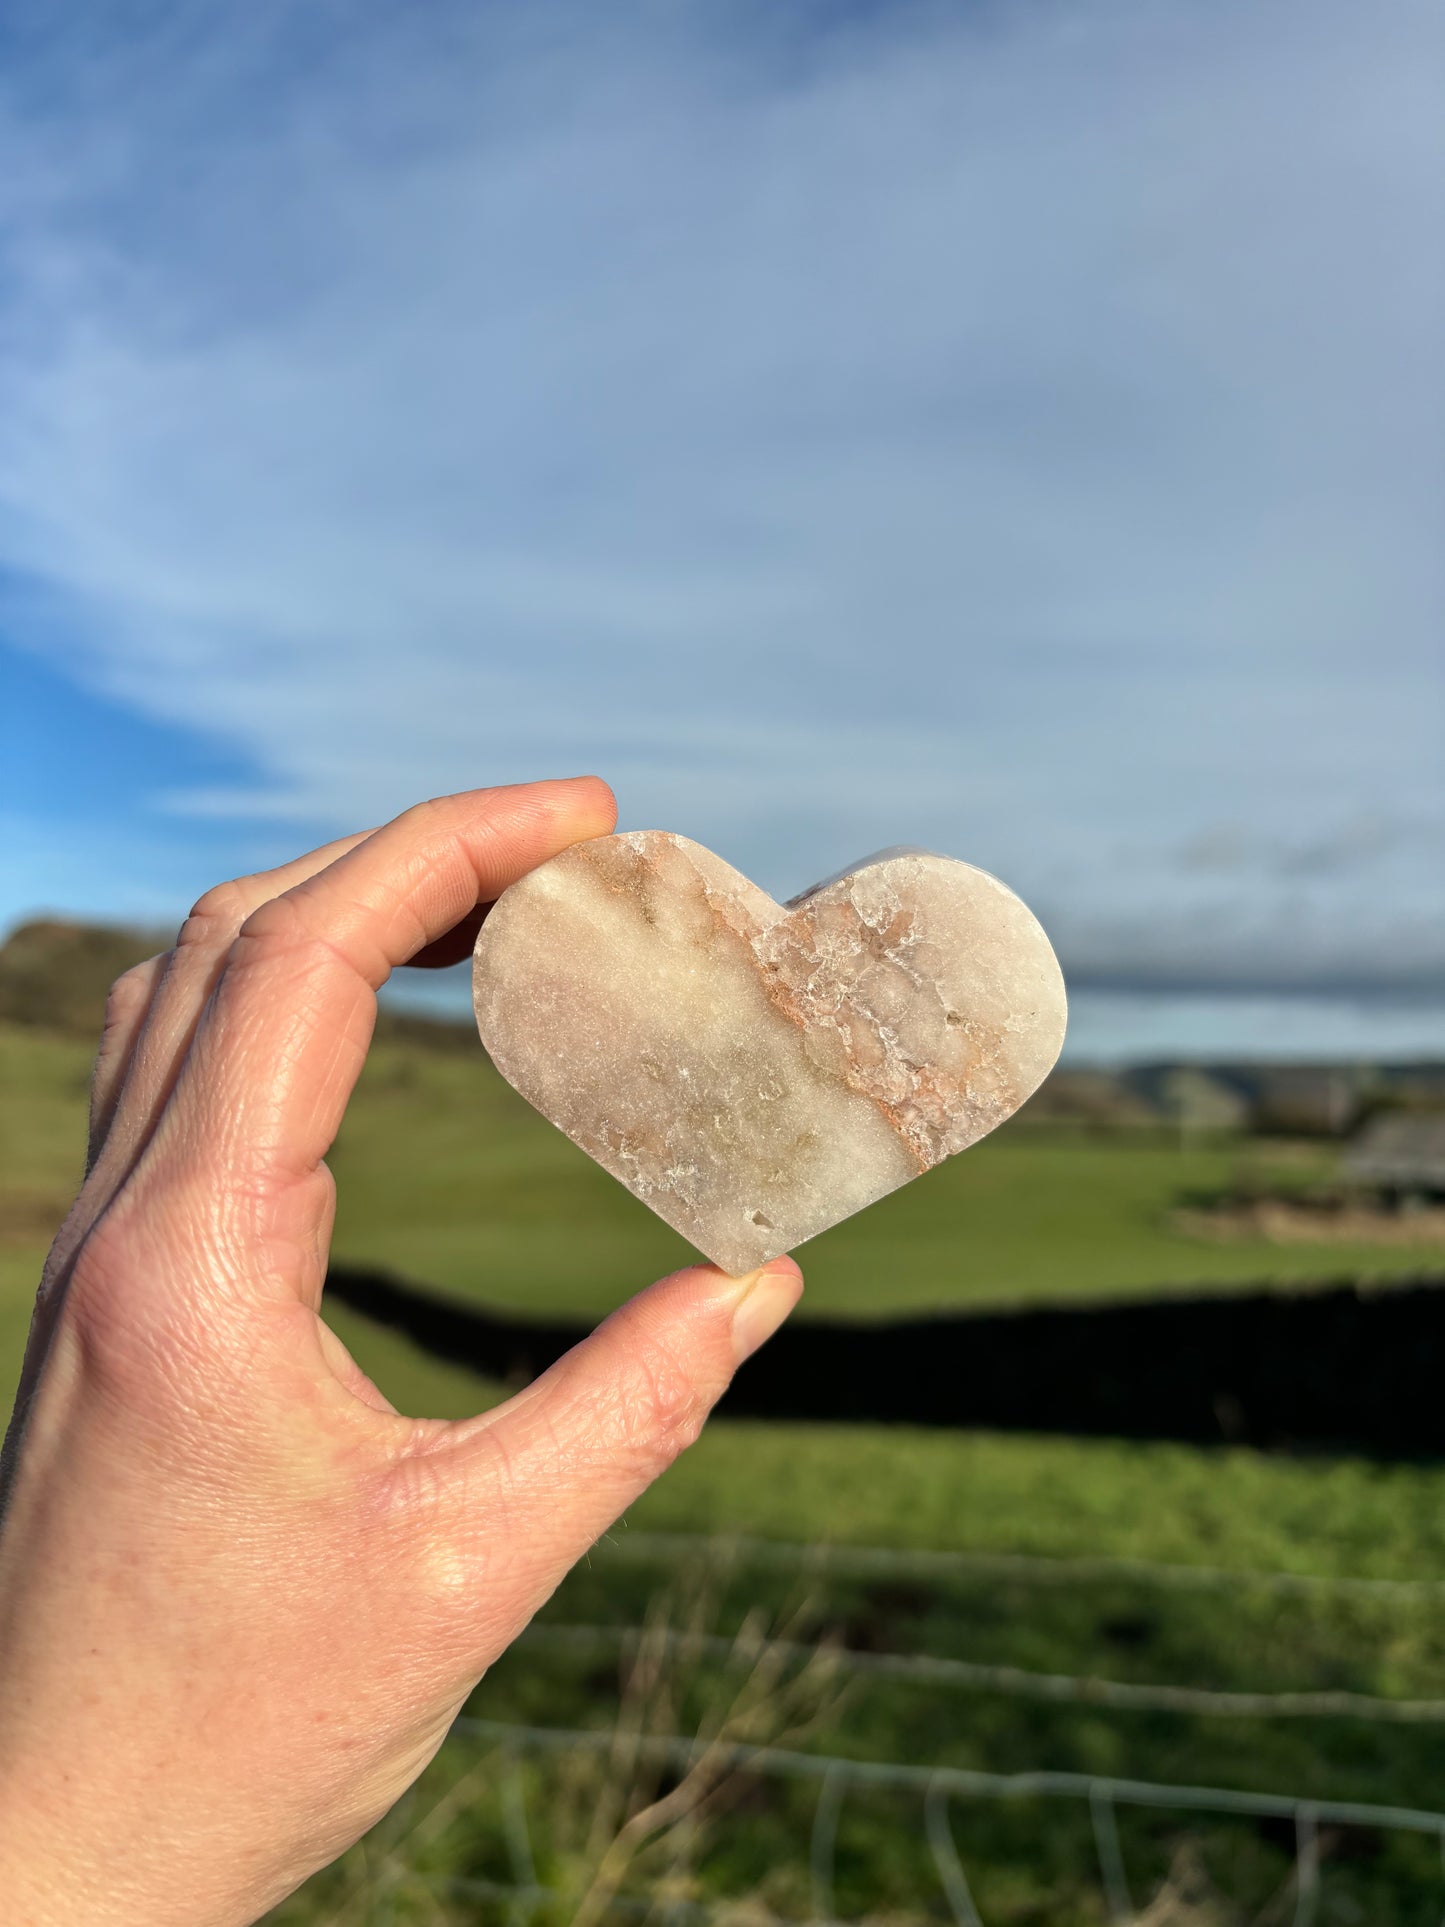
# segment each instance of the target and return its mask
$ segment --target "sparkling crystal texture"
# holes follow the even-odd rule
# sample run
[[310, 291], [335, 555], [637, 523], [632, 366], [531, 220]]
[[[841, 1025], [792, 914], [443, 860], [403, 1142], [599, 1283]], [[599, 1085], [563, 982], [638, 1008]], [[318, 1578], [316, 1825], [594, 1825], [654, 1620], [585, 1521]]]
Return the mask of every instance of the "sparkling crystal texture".
[[953, 859], [916, 849], [883, 852], [782, 906], [703, 846], [671, 833], [644, 830], [580, 842], [509, 887], [484, 921], [474, 955], [474, 1001], [481, 1038], [497, 1067], [523, 1096], [707, 1257], [736, 1275], [798, 1245], [977, 1141], [1007, 1118], [1040, 1083], [1059, 1055], [1067, 1011], [1062, 974], [1042, 928], [1019, 898], [988, 873]]

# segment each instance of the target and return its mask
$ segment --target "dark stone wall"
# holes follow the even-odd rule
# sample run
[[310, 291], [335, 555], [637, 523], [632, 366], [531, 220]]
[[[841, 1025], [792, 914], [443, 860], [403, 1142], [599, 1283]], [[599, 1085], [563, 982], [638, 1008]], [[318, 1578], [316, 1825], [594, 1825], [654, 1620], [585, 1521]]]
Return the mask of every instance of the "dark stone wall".
[[[786, 1328], [742, 1369], [719, 1411], [734, 1417], [881, 1422], [1284, 1447], [1346, 1449], [1384, 1456], [1445, 1457], [1445, 1277], [1429, 1276], [1381, 1288], [1343, 1286], [944, 1315], [868, 1324], [806, 1318]], [[504, 1381], [529, 1379], [585, 1334], [585, 1326], [531, 1322], [485, 1313], [378, 1273], [336, 1267], [327, 1289], [361, 1313], [403, 1331], [432, 1353]]]

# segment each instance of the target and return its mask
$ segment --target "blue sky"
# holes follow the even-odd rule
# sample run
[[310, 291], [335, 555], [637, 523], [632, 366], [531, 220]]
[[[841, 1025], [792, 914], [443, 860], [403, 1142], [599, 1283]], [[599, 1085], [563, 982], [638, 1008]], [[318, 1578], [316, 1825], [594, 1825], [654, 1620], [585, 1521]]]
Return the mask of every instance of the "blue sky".
[[1004, 0], [971, 6], [171, 5], [64, 7], [0, 0], [0, 668], [5, 698], [1, 922], [38, 908], [167, 920], [208, 883], [453, 786], [596, 768], [618, 788], [624, 821], [694, 834], [783, 894], [883, 843], [916, 841], [984, 863], [1024, 893], [1057, 938], [1088, 1048], [1445, 1049], [1445, 674], [1443, 670], [1445, 25], [1433, 3]]

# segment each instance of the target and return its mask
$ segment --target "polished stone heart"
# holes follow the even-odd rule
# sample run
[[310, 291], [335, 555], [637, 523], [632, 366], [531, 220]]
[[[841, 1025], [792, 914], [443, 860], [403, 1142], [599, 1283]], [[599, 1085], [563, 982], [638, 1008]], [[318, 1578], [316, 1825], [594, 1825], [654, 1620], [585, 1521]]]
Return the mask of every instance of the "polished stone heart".
[[1062, 1047], [1066, 1009], [1062, 975], [1043, 929], [1016, 895], [983, 870], [922, 850], [885, 851], [782, 906], [703, 846], [667, 832], [629, 832], [579, 843], [511, 885], [488, 914], [474, 950], [474, 1001], [481, 1038], [499, 1070], [522, 1095], [705, 1255], [734, 1275], [750, 1270], [844, 1219], [984, 1136], [1007, 1118], [1043, 1080]]

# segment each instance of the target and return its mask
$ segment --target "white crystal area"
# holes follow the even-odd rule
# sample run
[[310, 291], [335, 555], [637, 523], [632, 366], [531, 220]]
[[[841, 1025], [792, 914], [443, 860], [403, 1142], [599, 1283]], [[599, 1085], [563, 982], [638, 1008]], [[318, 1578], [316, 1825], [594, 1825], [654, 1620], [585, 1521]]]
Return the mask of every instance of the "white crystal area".
[[926, 851], [883, 853], [783, 907], [704, 847], [668, 832], [630, 832], [577, 844], [510, 887], [484, 921], [474, 956], [474, 999], [480, 1035], [498, 1068], [524, 1097], [717, 1265], [734, 1274], [753, 1269], [878, 1199], [994, 1129], [1037, 1087], [1057, 1057], [1066, 1023], [1063, 979], [1044, 932], [1021, 901], [985, 871]]

